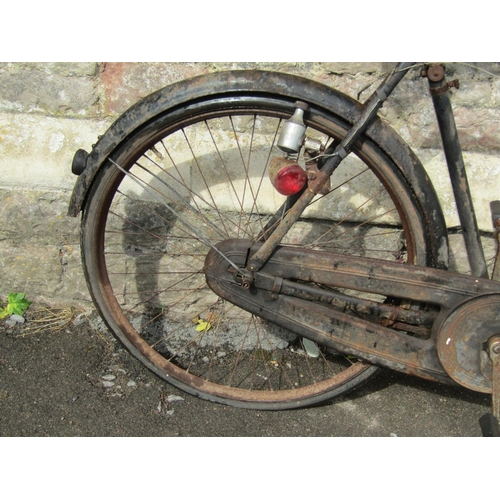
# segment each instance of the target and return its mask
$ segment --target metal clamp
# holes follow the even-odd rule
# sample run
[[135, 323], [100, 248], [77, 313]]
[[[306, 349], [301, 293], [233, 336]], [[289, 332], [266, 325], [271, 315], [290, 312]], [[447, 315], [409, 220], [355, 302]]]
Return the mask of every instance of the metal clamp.
[[449, 82], [446, 82], [442, 87], [438, 88], [430, 88], [430, 94], [434, 96], [436, 95], [440, 95], [446, 92], [451, 88], [456, 88], [458, 91], [459, 87], [459, 81], [460, 80], [456, 79]]
[[[445, 77], [445, 66], [441, 64], [433, 64], [435, 65], [425, 66], [421, 71], [421, 77], [428, 78], [430, 82], [432, 82], [435, 84], [443, 81]], [[444, 94], [446, 92], [451, 88], [459, 89], [459, 79], [454, 80], [449, 82], [445, 82], [441, 87], [430, 86], [430, 94], [433, 96]]]

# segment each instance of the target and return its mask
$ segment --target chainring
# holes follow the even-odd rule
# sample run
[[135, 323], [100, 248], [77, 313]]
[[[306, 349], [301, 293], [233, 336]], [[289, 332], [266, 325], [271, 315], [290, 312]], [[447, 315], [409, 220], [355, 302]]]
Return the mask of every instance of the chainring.
[[500, 333], [500, 293], [491, 293], [477, 296], [463, 302], [454, 308], [441, 324], [437, 335], [436, 344], [439, 360], [450, 377], [464, 387], [483, 393], [492, 393], [492, 364], [486, 349], [486, 345], [489, 338]]

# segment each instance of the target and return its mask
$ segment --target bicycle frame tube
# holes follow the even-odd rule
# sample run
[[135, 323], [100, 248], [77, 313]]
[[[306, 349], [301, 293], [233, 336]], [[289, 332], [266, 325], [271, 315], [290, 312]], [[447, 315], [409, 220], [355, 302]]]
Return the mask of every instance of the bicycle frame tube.
[[445, 77], [444, 66], [436, 65], [428, 68], [422, 75], [427, 76], [444, 150], [459, 217], [462, 228], [471, 271], [474, 276], [488, 278], [488, 274], [472, 199], [459, 141], [448, 89], [454, 86], [458, 88], [458, 81], [447, 83]]

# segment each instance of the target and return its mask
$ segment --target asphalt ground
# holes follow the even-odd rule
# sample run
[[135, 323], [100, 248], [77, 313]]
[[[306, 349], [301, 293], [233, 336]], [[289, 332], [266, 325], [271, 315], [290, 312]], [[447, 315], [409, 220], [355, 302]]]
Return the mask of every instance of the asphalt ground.
[[[3, 491], [11, 493], [6, 498], [36, 498], [49, 494], [51, 499], [163, 497], [174, 492], [192, 499], [209, 495], [215, 498], [253, 497], [276, 498], [303, 498], [312, 494], [375, 495], [387, 498], [472, 498], [482, 494], [494, 497], [494, 478], [497, 474], [498, 448], [495, 441], [482, 438], [478, 419], [489, 410], [490, 397], [455, 387], [449, 387], [382, 370], [362, 388], [321, 406], [291, 411], [250, 411], [215, 404], [187, 395], [157, 377], [127, 352], [99, 323], [95, 315], [79, 315], [73, 310], [66, 320], [64, 309], [38, 312], [27, 311], [27, 323], [10, 327], [0, 321], [0, 467]], [[437, 439], [448, 435], [457, 439]]]
[[[63, 317], [68, 312], [63, 309], [28, 312], [26, 324], [8, 327], [4, 321], [0, 323], [0, 436], [123, 436], [212, 436], [399, 437], [482, 436], [478, 419], [490, 410], [491, 396], [458, 387], [447, 386], [384, 370], [355, 391], [320, 406], [289, 411], [260, 411], [239, 409], [208, 402], [186, 394], [157, 377], [126, 351], [107, 331], [94, 315], [79, 315], [73, 310], [68, 318]], [[58, 324], [54, 318], [62, 318]]]

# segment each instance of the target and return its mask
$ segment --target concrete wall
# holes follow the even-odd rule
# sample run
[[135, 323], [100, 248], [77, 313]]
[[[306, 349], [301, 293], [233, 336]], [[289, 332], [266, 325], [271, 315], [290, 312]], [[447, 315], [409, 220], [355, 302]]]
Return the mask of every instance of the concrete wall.
[[[51, 303], [69, 301], [88, 305], [89, 301], [79, 261], [78, 220], [66, 217], [67, 203], [76, 178], [69, 171], [73, 155], [77, 148], [90, 149], [97, 139], [120, 114], [142, 97], [161, 87], [188, 77], [220, 70], [255, 68], [276, 70], [304, 76], [334, 87], [363, 101], [393, 65], [388, 63], [49, 63], [0, 63], [0, 246], [2, 279], [0, 283], [0, 299], [11, 291], [25, 291], [33, 298], [44, 298]], [[460, 64], [447, 65], [449, 79], [460, 78], [460, 91], [453, 91], [456, 120], [481, 228], [486, 231], [491, 231], [489, 201], [500, 198], [500, 79], [490, 74], [500, 75], [500, 65], [496, 63]], [[404, 81], [380, 113], [414, 149], [426, 167], [440, 195], [448, 225], [453, 228], [458, 224], [436, 124], [426, 82], [416, 68]]]

